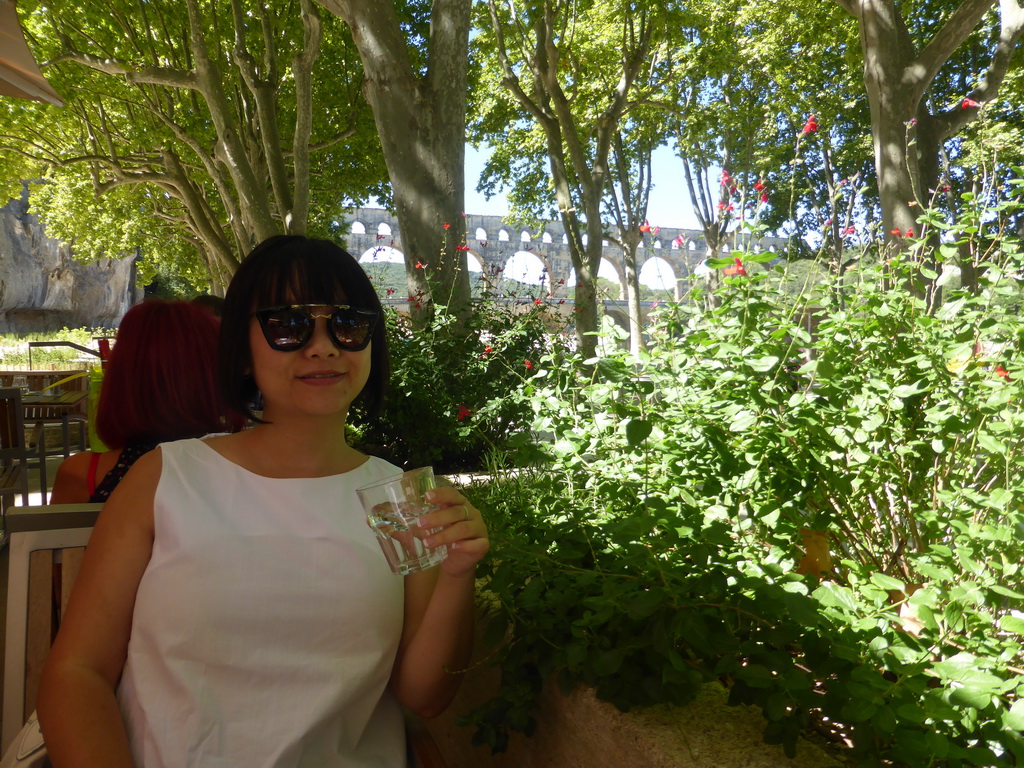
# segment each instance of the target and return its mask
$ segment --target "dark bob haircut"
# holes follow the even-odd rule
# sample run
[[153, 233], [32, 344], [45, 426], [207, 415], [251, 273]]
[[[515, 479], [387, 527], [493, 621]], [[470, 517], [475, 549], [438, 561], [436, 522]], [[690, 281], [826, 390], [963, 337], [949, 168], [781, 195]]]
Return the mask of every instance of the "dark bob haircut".
[[355, 307], [375, 310], [382, 315], [374, 330], [371, 346], [371, 368], [367, 383], [357, 399], [369, 418], [379, 411], [387, 389], [390, 372], [385, 325], [381, 303], [368, 277], [356, 260], [346, 251], [330, 241], [299, 236], [278, 235], [270, 237], [255, 247], [242, 262], [229, 285], [222, 310], [218, 375], [223, 396], [228, 406], [254, 420], [253, 404], [258, 394], [251, 371], [252, 359], [249, 343], [250, 320], [253, 312], [263, 308], [287, 304], [348, 304]]
[[227, 408], [216, 385], [216, 376], [219, 321], [207, 311], [183, 301], [167, 301], [150, 299], [129, 309], [121, 321], [114, 346], [106, 366], [96, 416], [96, 432], [108, 447], [115, 449], [142, 443], [161, 442], [227, 431], [236, 431], [244, 426], [244, 419]]

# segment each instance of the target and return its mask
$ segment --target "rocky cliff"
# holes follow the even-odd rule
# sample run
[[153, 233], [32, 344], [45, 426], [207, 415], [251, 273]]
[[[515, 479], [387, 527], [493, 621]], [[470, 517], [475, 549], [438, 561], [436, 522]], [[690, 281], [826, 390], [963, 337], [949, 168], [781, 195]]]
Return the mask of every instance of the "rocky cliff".
[[71, 247], [48, 237], [36, 217], [28, 214], [27, 187], [19, 200], [12, 199], [0, 211], [0, 333], [26, 333], [58, 330], [64, 327], [114, 327], [126, 310], [141, 297], [141, 291], [135, 287], [133, 258], [105, 259], [89, 264], [81, 264], [74, 261]]

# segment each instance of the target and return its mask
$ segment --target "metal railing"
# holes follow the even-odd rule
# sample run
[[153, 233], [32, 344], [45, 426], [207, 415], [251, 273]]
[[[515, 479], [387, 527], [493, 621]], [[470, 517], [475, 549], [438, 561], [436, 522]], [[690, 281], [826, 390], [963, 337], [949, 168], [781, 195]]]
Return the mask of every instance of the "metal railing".
[[93, 349], [68, 341], [28, 341], [28, 356], [29, 368], [33, 369], [32, 358], [32, 352], [33, 348], [42, 347], [69, 347], [83, 353], [97, 357], [101, 357], [100, 351]]

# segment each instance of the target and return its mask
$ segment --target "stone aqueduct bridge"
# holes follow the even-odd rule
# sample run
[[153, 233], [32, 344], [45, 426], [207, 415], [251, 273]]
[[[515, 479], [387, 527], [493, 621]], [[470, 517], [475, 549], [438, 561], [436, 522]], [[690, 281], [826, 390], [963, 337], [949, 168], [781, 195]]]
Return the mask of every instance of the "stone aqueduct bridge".
[[[485, 277], [499, 274], [516, 253], [527, 252], [538, 258], [545, 270], [543, 277], [546, 291], [557, 299], [568, 295], [573, 269], [562, 224], [557, 221], [545, 223], [541, 232], [531, 232], [501, 217], [468, 214], [451, 224], [464, 230], [465, 243], [482, 268]], [[644, 241], [637, 253], [637, 270], [641, 270], [647, 261], [658, 258], [663, 260], [675, 278], [675, 298], [680, 299], [684, 291], [684, 283], [700, 262], [708, 256], [702, 232], [698, 230], [661, 227], [659, 231], [645, 234]], [[362, 207], [346, 213], [343, 220], [347, 248], [357, 259], [376, 248], [389, 247], [404, 253], [399, 225], [392, 214], [381, 208]], [[626, 298], [625, 275], [621, 249], [605, 241], [604, 257], [616, 271], [620, 288], [620, 301]], [[784, 252], [787, 240], [780, 238], [761, 238], [754, 248]]]

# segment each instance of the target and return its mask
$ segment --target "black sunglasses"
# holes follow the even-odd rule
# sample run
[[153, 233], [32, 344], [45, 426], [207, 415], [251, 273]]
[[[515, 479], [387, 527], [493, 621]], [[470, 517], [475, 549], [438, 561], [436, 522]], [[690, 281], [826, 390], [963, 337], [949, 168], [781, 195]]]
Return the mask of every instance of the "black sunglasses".
[[335, 346], [343, 350], [356, 351], [365, 349], [370, 342], [379, 314], [376, 310], [356, 308], [346, 305], [300, 304], [271, 307], [259, 310], [252, 314], [257, 318], [266, 341], [273, 350], [289, 352], [298, 350], [306, 345], [312, 336], [317, 318], [326, 318], [328, 334]]

